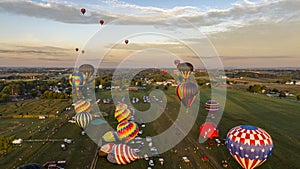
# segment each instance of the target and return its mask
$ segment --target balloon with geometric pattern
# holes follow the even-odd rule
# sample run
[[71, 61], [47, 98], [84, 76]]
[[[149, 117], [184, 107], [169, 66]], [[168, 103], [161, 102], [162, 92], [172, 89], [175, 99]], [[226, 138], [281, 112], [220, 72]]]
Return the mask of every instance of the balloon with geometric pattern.
[[230, 153], [235, 160], [245, 169], [251, 169], [255, 168], [259, 166], [266, 161], [268, 157], [270, 157], [274, 147], [272, 139], [270, 135], [264, 130], [260, 128], [254, 126], [248, 125], [241, 125], [233, 128], [227, 133], [226, 140], [227, 148], [229, 149]]
[[125, 142], [126, 143], [135, 138], [137, 135], [139, 131], [138, 125], [135, 123], [131, 121], [125, 121], [127, 122], [122, 122], [117, 125], [117, 133], [121, 141]]
[[219, 132], [216, 125], [212, 122], [206, 122], [204, 123], [200, 126], [199, 133], [201, 137], [206, 138], [213, 139], [218, 137], [219, 136]]

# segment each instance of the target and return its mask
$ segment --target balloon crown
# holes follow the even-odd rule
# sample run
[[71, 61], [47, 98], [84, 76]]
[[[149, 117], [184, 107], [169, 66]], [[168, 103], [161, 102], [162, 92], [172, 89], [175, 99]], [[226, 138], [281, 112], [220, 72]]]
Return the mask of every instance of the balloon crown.
[[248, 125], [242, 125], [240, 126], [242, 129], [251, 130], [258, 130], [258, 128], [254, 126]]

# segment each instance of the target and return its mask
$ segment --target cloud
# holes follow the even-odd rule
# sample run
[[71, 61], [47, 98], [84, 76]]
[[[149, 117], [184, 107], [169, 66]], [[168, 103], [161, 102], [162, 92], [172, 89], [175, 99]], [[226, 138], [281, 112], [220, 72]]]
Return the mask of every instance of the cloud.
[[61, 2], [50, 0], [40, 3], [29, 1], [0, 1], [0, 11], [7, 12], [52, 20], [65, 23], [88, 24], [98, 24], [99, 18], [104, 19], [108, 23], [116, 19], [120, 19], [118, 24], [129, 24], [152, 25], [162, 26], [185, 27], [189, 24], [182, 21], [185, 20], [191, 23], [197, 27], [203, 32], [208, 33], [223, 32], [253, 24], [262, 22], [267, 23], [275, 23], [296, 21], [300, 21], [300, 1], [294, 0], [264, 0], [256, 2], [251, 2], [246, 0], [233, 4], [231, 8], [225, 9], [209, 9], [206, 11], [201, 10], [196, 7], [188, 6], [180, 6], [169, 9], [165, 9], [148, 6], [140, 6], [116, 0], [110, 0], [102, 1], [100, 5], [88, 4], [86, 6], [90, 7], [88, 14], [84, 16], [80, 13], [80, 7], [77, 5], [68, 1]]

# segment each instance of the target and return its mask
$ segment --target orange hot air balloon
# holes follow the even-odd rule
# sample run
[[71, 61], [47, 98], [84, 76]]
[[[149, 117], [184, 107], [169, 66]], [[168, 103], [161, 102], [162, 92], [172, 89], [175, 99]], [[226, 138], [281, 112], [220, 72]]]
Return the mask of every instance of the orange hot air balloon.
[[127, 43], [129, 42], [126, 38], [125, 43], [125, 44], [129, 44]]
[[84, 15], [86, 11], [86, 9], [85, 8], [81, 8], [81, 13]]
[[100, 20], [99, 22], [102, 26], [104, 24], [104, 20]]

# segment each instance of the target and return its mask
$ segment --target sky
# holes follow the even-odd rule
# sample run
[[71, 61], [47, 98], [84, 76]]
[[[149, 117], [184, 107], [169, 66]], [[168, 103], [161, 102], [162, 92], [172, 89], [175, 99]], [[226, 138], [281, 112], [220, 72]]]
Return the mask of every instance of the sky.
[[[224, 67], [248, 68], [253, 67], [300, 67], [300, 0], [162, 0], [91, 0], [87, 1], [77, 0], [1, 0], [0, 5], [0, 20], [1, 24], [0, 39], [0, 66], [29, 67], [33, 66], [44, 67], [72, 67], [80, 61], [85, 62], [101, 63], [103, 67], [116, 67], [125, 59], [130, 59], [137, 64], [152, 63], [153, 66], [158, 62], [168, 65], [173, 58], [178, 58], [192, 62], [197, 66], [209, 64], [214, 64], [204, 60], [218, 55]], [[128, 45], [124, 45], [124, 41], [127, 37], [130, 41]], [[81, 7], [87, 11], [84, 15], [80, 12]], [[100, 19], [105, 21], [104, 26], [99, 24]], [[79, 52], [75, 52], [75, 48], [80, 48]], [[147, 49], [157, 49], [159, 52]], [[146, 34], [150, 31], [154, 34]], [[132, 58], [137, 58], [135, 62]]]

